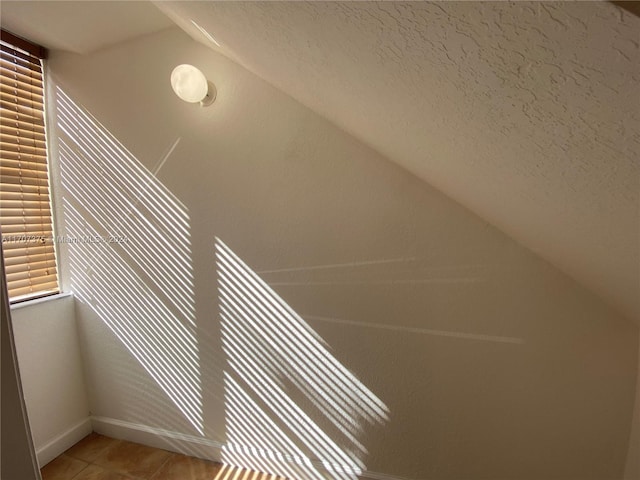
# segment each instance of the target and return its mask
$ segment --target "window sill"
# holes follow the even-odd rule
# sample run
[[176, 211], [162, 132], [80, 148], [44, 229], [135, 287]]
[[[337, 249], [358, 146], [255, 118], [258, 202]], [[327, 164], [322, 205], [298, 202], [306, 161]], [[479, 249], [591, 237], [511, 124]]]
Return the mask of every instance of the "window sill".
[[22, 308], [35, 305], [41, 303], [53, 301], [69, 297], [73, 294], [69, 292], [65, 292], [38, 298], [17, 303], [9, 305], [12, 311]]

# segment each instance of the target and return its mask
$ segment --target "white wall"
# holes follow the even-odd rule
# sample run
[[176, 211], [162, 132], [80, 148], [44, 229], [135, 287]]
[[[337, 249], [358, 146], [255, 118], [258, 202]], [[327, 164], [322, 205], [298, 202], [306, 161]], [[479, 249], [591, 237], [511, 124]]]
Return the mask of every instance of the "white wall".
[[[123, 235], [128, 243], [75, 243], [63, 254], [71, 268], [63, 272], [75, 293], [93, 423], [102, 431], [244, 465], [278, 471], [295, 478], [353, 478], [357, 472], [379, 472], [398, 478], [479, 479], [620, 478], [623, 474], [633, 405], [638, 353], [638, 328], [552, 267], [480, 219], [239, 66], [197, 44], [174, 29], [85, 56], [52, 52], [50, 64], [57, 133], [54, 156], [62, 183], [60, 199], [68, 236]], [[168, 78], [178, 63], [195, 63], [219, 88], [215, 105], [204, 109], [179, 101], [171, 91]], [[348, 473], [326, 473], [316, 462], [341, 465]]]
[[91, 432], [88, 404], [80, 354], [74, 311], [73, 296], [65, 296], [61, 298], [52, 298], [29, 305], [19, 305], [12, 307], [12, 316], [16, 348], [21, 375], [23, 391], [39, 465], [44, 465]]
[[[0, 394], [0, 420], [2, 424], [0, 430], [0, 478], [5, 479], [41, 480], [29, 425], [16, 353], [11, 316], [5, 279], [4, 262], [0, 262]], [[2, 245], [0, 245], [0, 257], [2, 257]]]

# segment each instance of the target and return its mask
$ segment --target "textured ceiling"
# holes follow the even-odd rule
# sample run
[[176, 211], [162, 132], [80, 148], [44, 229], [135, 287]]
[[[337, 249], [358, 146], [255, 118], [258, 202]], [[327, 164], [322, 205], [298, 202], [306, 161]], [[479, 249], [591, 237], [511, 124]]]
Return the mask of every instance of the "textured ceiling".
[[[195, 39], [228, 56], [433, 185], [576, 278], [630, 316], [640, 320], [640, 29], [640, 19], [608, 2], [438, 2], [159, 2], [155, 4]], [[20, 2], [0, 1], [2, 27], [50, 47], [83, 54], [172, 24], [148, 2]]]
[[194, 38], [227, 55], [460, 202], [601, 295], [631, 317], [640, 318], [640, 215], [639, 211], [640, 19], [610, 3], [403, 2], [275, 2], [177, 2], [157, 2], [159, 7]]
[[48, 48], [65, 50], [80, 54], [89, 52], [145, 34], [172, 26], [174, 24], [148, 2], [96, 1], [22, 1], [0, 0], [0, 20], [3, 28]]

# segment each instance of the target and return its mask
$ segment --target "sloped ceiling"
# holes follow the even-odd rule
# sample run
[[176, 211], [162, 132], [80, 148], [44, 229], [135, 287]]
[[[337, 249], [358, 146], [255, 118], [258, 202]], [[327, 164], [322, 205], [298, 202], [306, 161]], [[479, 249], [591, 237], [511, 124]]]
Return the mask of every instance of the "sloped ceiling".
[[330, 120], [467, 207], [577, 279], [630, 316], [640, 320], [640, 119], [640, 19], [615, 5], [607, 2], [436, 2], [286, 2], [175, 2], [157, 2], [159, 7], [195, 39], [228, 56]]
[[[155, 5], [198, 41], [230, 57], [486, 219], [599, 294], [626, 315], [640, 319], [640, 19], [610, 2], [413, 2], [160, 2]], [[1, 1], [2, 26], [49, 47], [84, 53], [168, 26], [171, 22], [146, 2], [15, 2]]]

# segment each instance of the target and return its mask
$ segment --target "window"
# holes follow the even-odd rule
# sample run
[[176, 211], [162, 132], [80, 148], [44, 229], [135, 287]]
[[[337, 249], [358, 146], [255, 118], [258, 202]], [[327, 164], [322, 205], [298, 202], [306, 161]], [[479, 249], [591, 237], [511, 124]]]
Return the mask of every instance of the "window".
[[42, 48], [2, 30], [0, 40], [0, 224], [9, 297], [12, 302], [58, 292], [58, 285], [50, 201], [45, 130], [42, 60], [47, 52]]

